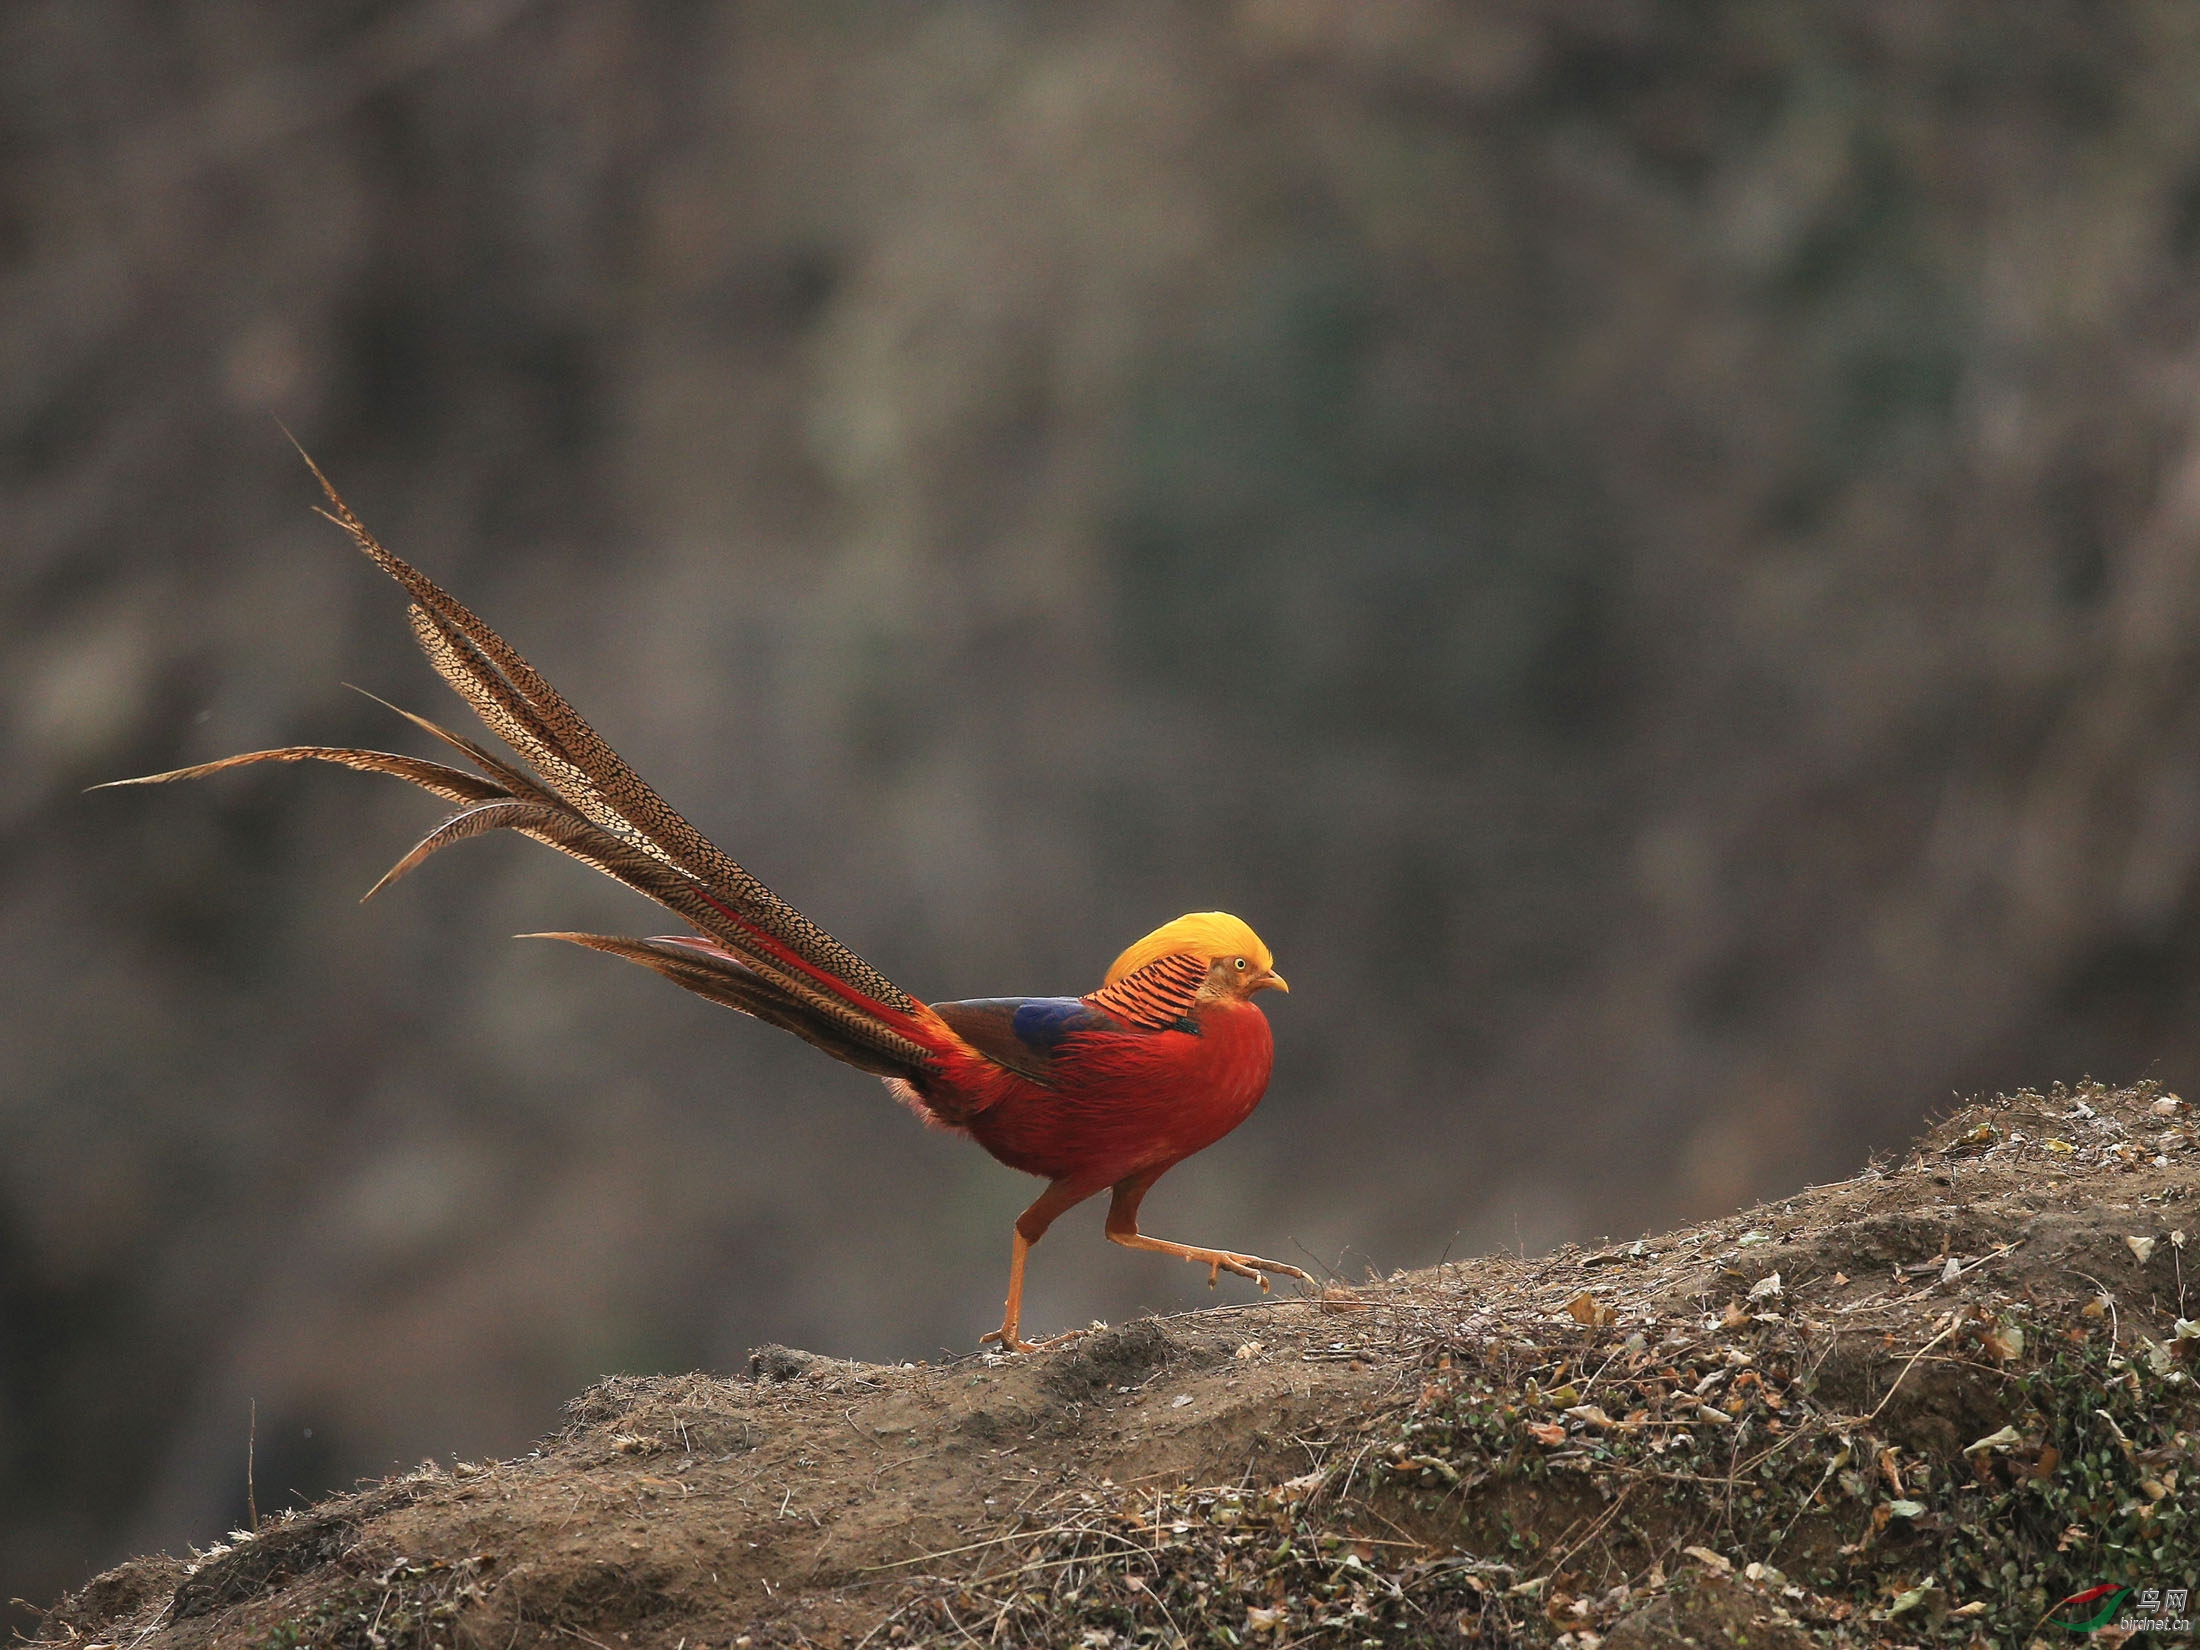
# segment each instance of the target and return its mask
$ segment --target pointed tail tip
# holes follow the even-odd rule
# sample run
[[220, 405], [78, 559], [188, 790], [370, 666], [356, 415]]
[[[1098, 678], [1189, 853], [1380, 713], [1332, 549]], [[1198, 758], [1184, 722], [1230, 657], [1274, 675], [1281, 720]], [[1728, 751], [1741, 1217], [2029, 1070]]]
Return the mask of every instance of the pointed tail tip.
[[331, 501], [342, 508], [342, 503], [324, 472], [296, 434], [278, 417], [275, 421], [284, 438], [288, 440]]
[[340, 685], [346, 689], [360, 695], [377, 705], [399, 716], [416, 722], [420, 719], [413, 713], [409, 712], [389, 701], [373, 691], [355, 683], [344, 681]]

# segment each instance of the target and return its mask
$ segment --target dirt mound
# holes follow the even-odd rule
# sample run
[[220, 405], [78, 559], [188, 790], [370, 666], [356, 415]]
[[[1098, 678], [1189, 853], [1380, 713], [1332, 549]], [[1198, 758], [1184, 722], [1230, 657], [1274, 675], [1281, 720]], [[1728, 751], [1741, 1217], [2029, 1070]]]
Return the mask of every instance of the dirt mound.
[[1560, 1645], [2024, 1643], [2060, 1600], [2094, 1582], [2188, 1586], [2195, 1518], [2180, 1488], [2199, 1428], [2183, 1260], [2200, 1169], [2188, 1106], [2160, 1090], [2086, 1088], [1977, 1104], [1943, 1122], [1908, 1161], [1681, 1232], [1592, 1253], [1486, 1257], [1307, 1300], [1275, 1300], [1106, 1329], [1037, 1356], [880, 1367], [765, 1347], [742, 1377], [613, 1378], [582, 1395], [566, 1430], [518, 1461], [432, 1464], [191, 1557], [141, 1559], [102, 1576], [50, 1612], [40, 1642], [177, 1650], [219, 1644], [723, 1646], [996, 1643], [1084, 1646], [1556, 1643]]

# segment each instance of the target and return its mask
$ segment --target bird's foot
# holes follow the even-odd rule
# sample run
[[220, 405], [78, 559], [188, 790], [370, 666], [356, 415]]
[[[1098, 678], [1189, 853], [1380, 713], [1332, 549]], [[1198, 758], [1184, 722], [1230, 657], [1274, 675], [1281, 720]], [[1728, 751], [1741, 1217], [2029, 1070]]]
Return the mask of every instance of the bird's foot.
[[1056, 1335], [1035, 1340], [1024, 1340], [1015, 1330], [1005, 1327], [1000, 1330], [988, 1332], [981, 1336], [979, 1345], [998, 1344], [1003, 1352], [1017, 1354], [1030, 1353], [1066, 1344], [1089, 1333], [1088, 1330], [1076, 1329], [1064, 1331]]
[[1185, 1254], [1188, 1261], [1207, 1263], [1210, 1268], [1209, 1288], [1216, 1288], [1221, 1272], [1227, 1271], [1256, 1282], [1264, 1295], [1272, 1290], [1267, 1273], [1286, 1276], [1302, 1282], [1311, 1281], [1309, 1275], [1296, 1267], [1250, 1255], [1223, 1251], [1194, 1251]]

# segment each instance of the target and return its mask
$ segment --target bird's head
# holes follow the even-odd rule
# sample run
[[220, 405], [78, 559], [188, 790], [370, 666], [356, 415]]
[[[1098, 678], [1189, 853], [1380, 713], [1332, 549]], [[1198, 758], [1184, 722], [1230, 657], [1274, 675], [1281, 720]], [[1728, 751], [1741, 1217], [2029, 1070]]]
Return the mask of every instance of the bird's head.
[[1109, 968], [1104, 985], [1112, 985], [1163, 957], [1189, 957], [1204, 965], [1207, 976], [1201, 995], [1246, 998], [1267, 987], [1289, 992], [1284, 978], [1274, 971], [1272, 952], [1253, 930], [1239, 918], [1223, 912], [1189, 913], [1154, 930], [1125, 950]]

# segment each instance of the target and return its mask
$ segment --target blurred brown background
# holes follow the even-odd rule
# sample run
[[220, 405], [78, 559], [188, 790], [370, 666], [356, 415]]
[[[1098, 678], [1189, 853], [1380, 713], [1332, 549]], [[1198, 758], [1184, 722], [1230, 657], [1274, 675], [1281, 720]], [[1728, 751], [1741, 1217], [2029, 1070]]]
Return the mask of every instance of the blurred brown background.
[[[1189, 907], [1246, 915], [1292, 980], [1267, 1107], [1154, 1195], [1154, 1229], [1356, 1270], [1630, 1232], [1847, 1172], [1962, 1089], [2200, 1071], [2200, 12], [2171, 3], [1142, 0], [704, 5], [687, 0], [20, 0], [0, 12], [0, 1591], [42, 1600], [134, 1547], [209, 1541], [243, 1517], [247, 1403], [257, 1400], [261, 1509], [403, 1464], [518, 1449], [602, 1372], [730, 1366], [767, 1338], [873, 1359], [965, 1350], [997, 1317], [1011, 1217], [1034, 1188], [961, 1143], [922, 1134], [862, 1076], [611, 961], [504, 937], [542, 926], [661, 932], [649, 907], [525, 842], [464, 846], [364, 909], [353, 900], [435, 814], [402, 786], [329, 771], [263, 771], [175, 791], [81, 793], [98, 780], [289, 740], [421, 745], [347, 680], [446, 719], [462, 715], [410, 649], [397, 594], [321, 522], [285, 421], [380, 532], [500, 625], [703, 829], [910, 988], [930, 997], [1086, 989], [1123, 942]], [[1106, 1248], [1086, 1210], [1038, 1253], [1034, 1328], [1207, 1300], [1187, 1268]]]

